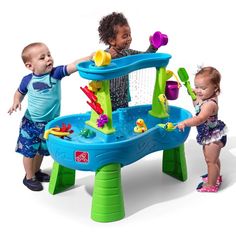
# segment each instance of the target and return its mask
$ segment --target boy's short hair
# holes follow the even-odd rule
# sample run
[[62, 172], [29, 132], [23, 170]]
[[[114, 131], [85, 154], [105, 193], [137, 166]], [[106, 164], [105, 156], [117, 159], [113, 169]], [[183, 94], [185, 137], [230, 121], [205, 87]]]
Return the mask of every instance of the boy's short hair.
[[112, 13], [106, 16], [105, 16], [100, 20], [98, 29], [100, 42], [102, 42], [106, 44], [107, 45], [109, 45], [109, 40], [115, 38], [117, 33], [116, 30], [116, 26], [120, 26], [129, 25], [127, 20], [123, 13], [112, 12]]
[[38, 46], [44, 45], [43, 43], [39, 42], [35, 42], [33, 43], [32, 43], [28, 45], [22, 50], [21, 57], [24, 63], [28, 62], [31, 58], [30, 57], [30, 50], [35, 47]]

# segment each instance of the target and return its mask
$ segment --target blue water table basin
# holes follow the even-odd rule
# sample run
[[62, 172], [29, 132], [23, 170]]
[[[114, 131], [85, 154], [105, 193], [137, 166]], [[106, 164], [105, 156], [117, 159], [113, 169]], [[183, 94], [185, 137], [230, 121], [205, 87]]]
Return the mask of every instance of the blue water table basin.
[[[169, 77], [166, 71], [166, 67], [171, 57], [169, 54], [159, 53], [146, 53], [112, 60], [110, 65], [102, 67], [96, 67], [93, 61], [83, 62], [77, 65], [78, 71], [81, 77], [93, 81], [88, 84], [90, 85], [80, 89], [89, 97], [88, 105], [92, 106], [91, 112], [60, 117], [52, 121], [47, 124], [45, 134], [49, 151], [54, 161], [49, 187], [49, 191], [52, 195], [58, 193], [74, 185], [75, 179], [75, 170], [92, 171], [96, 172], [92, 206], [92, 212], [91, 216], [93, 220], [101, 222], [108, 222], [122, 219], [125, 214], [120, 171], [122, 167], [133, 163], [150, 153], [157, 151], [163, 150], [163, 172], [168, 174], [182, 181], [187, 180], [187, 173], [184, 149], [184, 143], [188, 136], [190, 128], [186, 128], [184, 132], [180, 132], [174, 126], [179, 122], [190, 117], [192, 113], [182, 108], [174, 106], [169, 106], [166, 98], [164, 94], [166, 82]], [[109, 90], [109, 80], [113, 79], [139, 69], [147, 68], [150, 67], [156, 67], [156, 82], [154, 87], [152, 104], [143, 105], [124, 108], [112, 112]], [[57, 127], [68, 127], [62, 131], [63, 135], [57, 133], [61, 129]], [[98, 123], [105, 117], [102, 123]], [[172, 124], [170, 129], [168, 124]]]

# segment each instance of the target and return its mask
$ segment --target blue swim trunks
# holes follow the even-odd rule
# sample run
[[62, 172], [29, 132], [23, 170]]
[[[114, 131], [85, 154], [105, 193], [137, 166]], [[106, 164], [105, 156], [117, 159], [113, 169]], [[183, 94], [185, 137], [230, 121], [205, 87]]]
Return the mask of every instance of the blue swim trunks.
[[17, 143], [16, 152], [23, 154], [25, 157], [34, 158], [36, 154], [42, 156], [48, 156], [50, 155], [47, 148], [46, 142], [43, 138], [44, 131], [46, 126], [47, 122], [34, 122], [28, 119], [24, 116], [21, 123], [20, 128], [19, 135]]

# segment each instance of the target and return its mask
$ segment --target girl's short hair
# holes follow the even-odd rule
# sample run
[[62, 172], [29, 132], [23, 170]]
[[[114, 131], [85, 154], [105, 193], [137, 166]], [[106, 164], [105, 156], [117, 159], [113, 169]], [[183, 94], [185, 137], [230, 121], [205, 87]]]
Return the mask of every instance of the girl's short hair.
[[100, 20], [98, 29], [100, 42], [102, 42], [106, 44], [107, 45], [109, 45], [109, 41], [110, 39], [114, 39], [116, 36], [117, 35], [116, 26], [121, 26], [128, 25], [128, 22], [126, 18], [123, 14], [123, 13], [112, 12], [112, 13], [106, 16], [102, 17], [102, 19]]
[[210, 79], [211, 83], [215, 85], [217, 89], [217, 92], [220, 93], [221, 91], [220, 87], [221, 75], [219, 71], [216, 68], [209, 66], [207, 67], [200, 68], [200, 69], [196, 74], [195, 76], [199, 76], [199, 75], [208, 77]]

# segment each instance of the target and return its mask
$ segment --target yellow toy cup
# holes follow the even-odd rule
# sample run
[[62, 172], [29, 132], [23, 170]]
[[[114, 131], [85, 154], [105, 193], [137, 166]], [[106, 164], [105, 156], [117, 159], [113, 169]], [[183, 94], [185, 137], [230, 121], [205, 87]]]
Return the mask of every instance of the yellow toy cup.
[[105, 66], [110, 64], [111, 60], [111, 54], [102, 50], [98, 50], [98, 52], [97, 50], [93, 58], [96, 66]]

